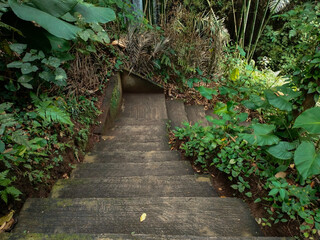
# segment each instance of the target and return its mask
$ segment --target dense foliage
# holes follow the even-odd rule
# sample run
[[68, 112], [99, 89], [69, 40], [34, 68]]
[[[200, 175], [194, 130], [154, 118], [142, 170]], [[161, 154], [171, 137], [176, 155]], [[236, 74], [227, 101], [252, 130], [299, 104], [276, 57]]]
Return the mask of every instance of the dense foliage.
[[[51, 176], [60, 164], [65, 165], [64, 158], [67, 149], [71, 149], [75, 159], [79, 159], [85, 151], [91, 128], [99, 112], [96, 106], [97, 99], [94, 93], [103, 87], [113, 64], [107, 62], [112, 49], [108, 46], [110, 40], [106, 23], [116, 20], [116, 14], [108, 5], [98, 6], [83, 1], [73, 0], [28, 1], [8, 0], [0, 0], [0, 35], [1, 39], [0, 50], [0, 80], [1, 84], [0, 97], [0, 194], [1, 206], [7, 205], [12, 207], [15, 200], [27, 197], [23, 194], [31, 187], [36, 189], [41, 185], [47, 184], [50, 179], [58, 176]], [[79, 79], [72, 68], [75, 64], [79, 66], [84, 62], [90, 66], [94, 60], [94, 67], [102, 66], [101, 69], [90, 69]], [[110, 6], [117, 10], [117, 6], [110, 3]]]
[[[206, 76], [203, 82], [205, 69], [201, 69], [201, 74], [185, 81], [186, 87], [194, 88], [214, 106], [213, 116], [206, 116], [211, 126], [204, 127], [198, 124], [191, 126], [186, 123], [184, 128], [180, 128], [174, 131], [176, 137], [182, 141], [181, 149], [206, 171], [213, 167], [227, 174], [232, 182], [232, 187], [250, 198], [254, 197], [250, 189], [258, 182], [258, 187], [264, 189], [261, 196], [255, 202], [263, 202], [270, 216], [260, 219], [262, 225], [267, 226], [280, 222], [286, 222], [292, 219], [299, 221], [301, 234], [306, 238], [317, 239], [320, 228], [320, 212], [318, 200], [320, 195], [319, 177], [320, 173], [320, 109], [317, 105], [320, 87], [319, 77], [320, 69], [319, 53], [320, 49], [319, 41], [320, 37], [319, 26], [320, 16], [319, 3], [307, 2], [290, 8], [272, 17], [270, 24], [265, 26], [265, 31], [257, 45], [256, 54], [257, 64], [247, 56], [252, 50], [245, 40], [231, 44], [224, 50], [225, 57], [219, 61], [220, 70], [212, 76]], [[273, 23], [272, 19], [281, 20]]]

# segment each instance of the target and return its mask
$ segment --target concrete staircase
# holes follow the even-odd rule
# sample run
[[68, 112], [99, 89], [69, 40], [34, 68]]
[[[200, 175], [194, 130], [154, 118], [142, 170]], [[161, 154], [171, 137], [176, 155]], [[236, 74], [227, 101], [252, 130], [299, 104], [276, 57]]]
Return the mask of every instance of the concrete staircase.
[[[101, 142], [97, 144], [93, 152], [87, 155], [84, 163], [77, 166], [70, 179], [60, 180], [55, 184], [49, 199], [28, 199], [20, 214], [18, 223], [13, 234], [3, 235], [5, 239], [116, 239], [178, 239], [184, 240], [191, 239], [200, 240], [277, 239], [258, 237], [262, 235], [258, 226], [247, 207], [240, 199], [232, 198], [220, 198], [211, 185], [209, 178], [195, 175], [189, 163], [181, 160], [178, 153], [169, 149], [167, 134], [167, 119], [171, 118], [173, 126], [179, 126], [182, 120], [196, 121], [205, 114], [201, 107], [190, 107], [186, 108], [182, 102], [170, 101], [166, 102], [163, 94], [124, 94], [124, 110], [112, 129], [106, 132]], [[143, 213], [147, 214], [145, 220], [141, 222], [140, 218]]]

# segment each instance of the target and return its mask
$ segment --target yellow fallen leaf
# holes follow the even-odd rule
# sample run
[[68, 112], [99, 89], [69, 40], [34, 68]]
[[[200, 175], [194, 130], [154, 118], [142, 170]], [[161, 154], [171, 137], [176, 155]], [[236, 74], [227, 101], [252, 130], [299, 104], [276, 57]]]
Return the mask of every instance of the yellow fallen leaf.
[[226, 198], [226, 196], [220, 196], [220, 198]]
[[140, 218], [140, 222], [143, 222], [146, 218], [147, 214], [145, 213], [143, 213]]

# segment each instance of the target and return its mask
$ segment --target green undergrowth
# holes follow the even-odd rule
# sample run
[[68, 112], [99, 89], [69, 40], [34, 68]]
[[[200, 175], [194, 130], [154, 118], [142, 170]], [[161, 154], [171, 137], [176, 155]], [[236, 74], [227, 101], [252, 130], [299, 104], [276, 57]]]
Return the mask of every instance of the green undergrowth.
[[48, 180], [55, 176], [51, 176], [53, 169], [63, 164], [65, 151], [70, 148], [74, 154], [74, 158], [77, 159], [84, 153], [90, 132], [90, 127], [94, 124], [99, 112], [95, 105], [97, 98], [88, 98], [84, 97], [72, 98], [66, 98], [62, 95], [56, 95], [50, 98], [46, 93], [38, 96], [31, 92], [31, 102], [22, 105], [18, 105], [13, 102], [8, 102], [0, 104], [0, 124], [1, 122], [0, 134], [1, 138], [0, 145], [1, 174], [0, 172], [1, 200], [7, 203], [17, 200], [25, 190], [15, 186], [18, 182], [27, 181], [32, 186], [36, 187], [40, 184], [46, 184]]
[[130, 17], [134, 20], [134, 14], [130, 13], [131, 5], [125, 1], [106, 1], [58, 0], [46, 1], [30, 0], [26, 1], [10, 0], [0, 0], [0, 144], [0, 214], [6, 214], [8, 210], [19, 208], [18, 200], [23, 200], [30, 195], [45, 195], [43, 189], [47, 190], [53, 183], [55, 179], [64, 175], [73, 167], [72, 163], [79, 162], [85, 151], [97, 117], [100, 113], [98, 107], [98, 99], [107, 85], [115, 64], [121, 62], [116, 50], [110, 43], [110, 39], [116, 38], [127, 26], [131, 22]]
[[[197, 123], [192, 126], [185, 122], [184, 128], [177, 128], [174, 132], [175, 137], [181, 141], [180, 149], [207, 172], [213, 167], [226, 174], [231, 182], [231, 187], [252, 200], [263, 204], [268, 215], [258, 221], [262, 226], [269, 227], [280, 222], [295, 220], [299, 223], [302, 236], [309, 239], [317, 239], [320, 228], [320, 213], [318, 200], [320, 195], [319, 177], [320, 173], [320, 142], [319, 138], [320, 130], [320, 108], [315, 106], [304, 110], [302, 104], [303, 92], [292, 86], [288, 77], [282, 76], [268, 69], [259, 70], [252, 61], [249, 65], [245, 60], [245, 52], [241, 48], [237, 48], [231, 52], [225, 63], [226, 71], [222, 78], [218, 80], [217, 88], [195, 87], [206, 99], [221, 99], [214, 103], [213, 115], [206, 116], [209, 126], [204, 127]], [[260, 193], [251, 191], [258, 186], [263, 189]]]

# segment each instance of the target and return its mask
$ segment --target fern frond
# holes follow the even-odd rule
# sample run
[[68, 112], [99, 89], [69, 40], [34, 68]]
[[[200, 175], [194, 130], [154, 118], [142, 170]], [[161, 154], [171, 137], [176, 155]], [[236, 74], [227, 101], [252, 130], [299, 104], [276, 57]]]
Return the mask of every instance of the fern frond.
[[43, 111], [38, 113], [43, 119], [48, 121], [49, 122], [55, 122], [68, 125], [73, 126], [73, 124], [67, 112], [53, 105], [49, 105], [46, 109], [40, 109]]
[[290, 0], [271, 0], [269, 3], [269, 8], [272, 12], [277, 13], [284, 9], [290, 2]]

